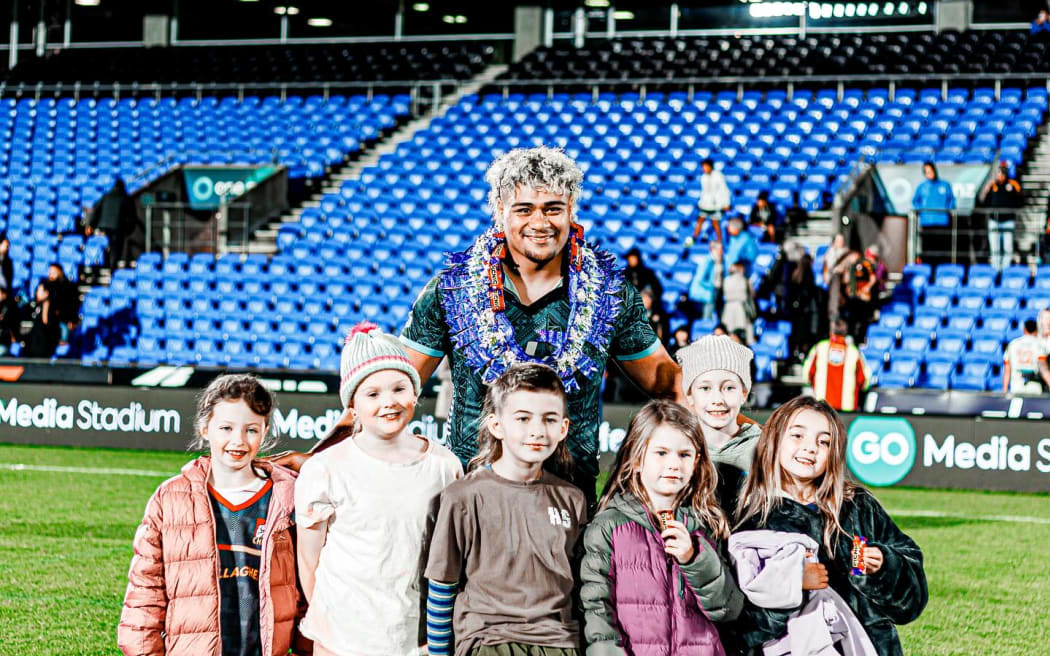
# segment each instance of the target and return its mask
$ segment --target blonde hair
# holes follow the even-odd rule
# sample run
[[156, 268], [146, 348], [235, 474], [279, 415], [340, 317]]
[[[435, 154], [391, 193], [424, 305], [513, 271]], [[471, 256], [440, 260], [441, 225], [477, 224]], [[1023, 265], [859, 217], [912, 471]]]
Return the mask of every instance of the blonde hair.
[[737, 514], [737, 528], [749, 519], [758, 517], [761, 524], [765, 524], [771, 512], [783, 502], [781, 492], [784, 488], [785, 477], [779, 462], [779, 451], [781, 443], [796, 415], [803, 410], [812, 410], [826, 417], [830, 426], [831, 440], [825, 472], [814, 480], [816, 487], [815, 504], [824, 521], [823, 542], [829, 553], [834, 553], [833, 541], [837, 533], [846, 533], [839, 521], [839, 515], [844, 502], [853, 498], [856, 486], [845, 478], [846, 428], [835, 410], [824, 401], [801, 395], [787, 402], [772, 413], [764, 427], [756, 448], [752, 470], [740, 493]]
[[[569, 196], [574, 208], [581, 196], [583, 173], [576, 163], [560, 149], [540, 146], [532, 148], [512, 150], [502, 155], [491, 164], [485, 176], [490, 188], [488, 195], [488, 204], [494, 215], [498, 214], [500, 206], [512, 197], [519, 185], [526, 187], [545, 190], [552, 194]], [[573, 217], [575, 221], [575, 209], [573, 209]]]
[[[536, 363], [512, 365], [495, 381], [488, 387], [481, 415], [478, 438], [478, 454], [468, 462], [468, 472], [491, 464], [503, 456], [502, 441], [492, 434], [488, 427], [487, 419], [492, 416], [498, 416], [504, 408], [508, 395], [521, 391], [553, 394], [561, 399], [563, 414], [567, 414], [567, 398], [565, 388], [558, 374], [548, 366]], [[567, 476], [572, 473], [573, 461], [567, 446], [567, 440], [563, 439], [548, 460], [552, 460], [559, 475]]]
[[606, 487], [599, 505], [599, 511], [604, 510], [615, 495], [629, 492], [649, 507], [651, 502], [641, 481], [640, 472], [650, 438], [659, 426], [665, 426], [679, 431], [689, 439], [696, 451], [696, 458], [692, 476], [675, 500], [675, 507], [686, 506], [692, 510], [697, 519], [717, 537], [724, 539], [729, 537], [729, 526], [725, 513], [718, 504], [716, 492], [718, 481], [718, 474], [710, 458], [699, 420], [686, 408], [669, 400], [652, 400], [636, 413], [630, 422], [626, 436], [619, 450]]

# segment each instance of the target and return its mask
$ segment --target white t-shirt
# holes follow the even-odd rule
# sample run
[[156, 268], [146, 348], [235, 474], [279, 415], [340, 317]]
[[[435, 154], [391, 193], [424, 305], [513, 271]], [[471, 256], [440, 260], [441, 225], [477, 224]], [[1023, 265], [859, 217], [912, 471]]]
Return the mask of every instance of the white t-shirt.
[[1046, 345], [1045, 341], [1033, 335], [1024, 335], [1011, 341], [1008, 346], [1005, 357], [1005, 362], [1010, 364], [1011, 370], [1011, 376], [1009, 388], [1009, 392], [1027, 392], [1040, 393], [1042, 389], [1041, 383], [1037, 380], [1032, 380], [1032, 375], [1038, 376], [1038, 360], [1047, 356]]
[[341, 656], [414, 656], [422, 653], [420, 626], [421, 590], [424, 534], [431, 501], [448, 485], [462, 476], [462, 465], [449, 449], [432, 442], [416, 462], [395, 465], [366, 454], [352, 438], [313, 456], [302, 467], [295, 488], [296, 521], [307, 528], [328, 521], [327, 539], [320, 555], [313, 596], [301, 628], [302, 634]]

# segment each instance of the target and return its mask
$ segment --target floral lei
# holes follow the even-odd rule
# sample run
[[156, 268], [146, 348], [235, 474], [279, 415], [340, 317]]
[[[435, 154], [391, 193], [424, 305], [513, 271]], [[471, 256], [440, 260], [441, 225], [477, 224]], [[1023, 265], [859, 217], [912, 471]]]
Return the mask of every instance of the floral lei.
[[578, 372], [588, 379], [600, 377], [604, 369], [583, 351], [587, 343], [600, 352], [607, 350], [621, 305], [618, 297], [623, 281], [613, 255], [588, 245], [583, 239], [583, 228], [573, 223], [569, 249], [570, 264], [567, 283], [570, 308], [566, 331], [540, 331], [540, 339], [554, 347], [553, 354], [544, 358], [528, 355], [514, 337], [514, 329], [505, 313], [502, 261], [506, 254], [505, 234], [492, 228], [483, 233], [467, 251], [450, 255], [447, 269], [441, 276], [438, 290], [453, 344], [465, 356], [467, 364], [481, 375], [485, 384], [491, 384], [514, 363], [535, 362], [546, 364], [555, 370], [569, 392], [579, 391]]

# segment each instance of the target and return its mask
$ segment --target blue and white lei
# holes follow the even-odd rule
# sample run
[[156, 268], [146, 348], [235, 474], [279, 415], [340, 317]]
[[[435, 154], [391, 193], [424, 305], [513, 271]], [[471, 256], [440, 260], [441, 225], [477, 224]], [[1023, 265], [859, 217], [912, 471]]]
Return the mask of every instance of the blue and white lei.
[[467, 364], [481, 375], [484, 382], [489, 385], [513, 364], [524, 362], [538, 362], [553, 367], [570, 393], [580, 390], [576, 374], [597, 381], [604, 369], [583, 351], [587, 343], [598, 352], [605, 352], [609, 346], [621, 305], [618, 295], [623, 285], [623, 277], [613, 255], [586, 244], [578, 227], [573, 231], [566, 256], [576, 255], [570, 262], [567, 284], [570, 308], [566, 331], [541, 331], [540, 338], [555, 347], [550, 356], [542, 358], [528, 355], [515, 338], [514, 329], [499, 303], [492, 303], [492, 271], [502, 279], [500, 261], [504, 246], [503, 236], [491, 227], [465, 252], [450, 254], [447, 270], [441, 275], [438, 287], [439, 296], [454, 347], [465, 355]]

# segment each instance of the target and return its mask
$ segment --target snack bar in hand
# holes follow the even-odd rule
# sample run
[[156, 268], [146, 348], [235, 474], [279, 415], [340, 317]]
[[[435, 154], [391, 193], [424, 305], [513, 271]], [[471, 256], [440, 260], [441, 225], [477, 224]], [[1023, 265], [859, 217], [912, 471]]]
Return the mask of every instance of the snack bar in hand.
[[863, 575], [865, 572], [865, 560], [866, 538], [862, 536], [854, 536], [852, 545], [851, 556], [851, 574], [855, 576]]

